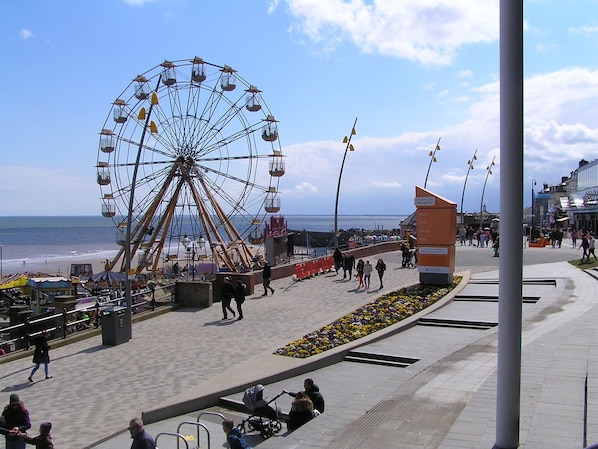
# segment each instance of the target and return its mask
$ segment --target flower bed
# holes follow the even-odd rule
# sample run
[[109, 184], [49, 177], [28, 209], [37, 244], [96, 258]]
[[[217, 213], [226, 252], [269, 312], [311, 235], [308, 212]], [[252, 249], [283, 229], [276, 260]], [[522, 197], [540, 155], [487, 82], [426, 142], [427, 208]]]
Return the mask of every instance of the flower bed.
[[460, 283], [463, 277], [455, 276], [452, 285], [443, 286], [424, 284], [418, 284], [386, 294], [318, 330], [305, 335], [300, 339], [292, 342], [283, 347], [276, 350], [275, 354], [298, 358], [305, 358], [334, 348], [366, 336], [383, 329], [409, 317], [435, 303], [446, 295]]

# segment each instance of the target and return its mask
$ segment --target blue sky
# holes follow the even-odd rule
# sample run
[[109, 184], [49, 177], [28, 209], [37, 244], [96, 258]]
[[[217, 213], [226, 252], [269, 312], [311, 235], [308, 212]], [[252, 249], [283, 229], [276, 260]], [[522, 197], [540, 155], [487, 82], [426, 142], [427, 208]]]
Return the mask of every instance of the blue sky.
[[[0, 86], [2, 163], [0, 167], [0, 215], [100, 215], [102, 195], [96, 181], [99, 134], [115, 99], [136, 76], [167, 60], [191, 59], [196, 55], [213, 64], [233, 66], [243, 78], [262, 90], [264, 100], [279, 122], [280, 139], [287, 170], [280, 183], [281, 214], [333, 214], [339, 170], [345, 147], [342, 140], [358, 116], [353, 152], [348, 153], [344, 168], [339, 205], [339, 214], [408, 214], [414, 210], [415, 185], [423, 186], [430, 159], [428, 155], [441, 137], [441, 148], [430, 170], [427, 188], [460, 205], [469, 160], [477, 148], [477, 159], [469, 176], [463, 202], [464, 211], [479, 211], [487, 164], [495, 157], [496, 163], [485, 190], [484, 201], [489, 211], [499, 211], [499, 176], [509, 176], [508, 167], [501, 167], [499, 151], [499, 14], [498, 0], [380, 0], [376, 1], [308, 0], [235, 0], [226, 2], [187, 0], [5, 0], [0, 3], [0, 49], [4, 60]], [[525, 154], [524, 205], [530, 206], [532, 182], [555, 184], [577, 167], [579, 159], [595, 160], [598, 149], [598, 11], [594, 0], [525, 0]]]

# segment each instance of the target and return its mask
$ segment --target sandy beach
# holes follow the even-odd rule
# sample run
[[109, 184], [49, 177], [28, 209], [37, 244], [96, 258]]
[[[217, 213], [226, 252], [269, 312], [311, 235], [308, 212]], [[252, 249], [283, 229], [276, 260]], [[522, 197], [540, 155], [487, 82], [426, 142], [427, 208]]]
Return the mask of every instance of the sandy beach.
[[71, 264], [92, 264], [93, 272], [95, 273], [103, 271], [105, 262], [109, 255], [103, 254], [92, 256], [88, 254], [74, 255], [66, 257], [54, 257], [43, 260], [24, 259], [22, 262], [3, 262], [2, 273], [4, 277], [16, 273], [42, 273], [50, 275], [66, 276], [70, 275]]
[[[2, 267], [2, 273], [4, 277], [17, 273], [25, 273], [34, 274], [41, 273], [49, 275], [66, 276], [70, 276], [71, 264], [92, 264], [93, 273], [98, 273], [105, 270], [106, 260], [112, 260], [118, 251], [108, 251], [91, 254], [72, 254], [68, 256], [60, 257], [54, 257], [42, 259], [25, 259], [21, 261], [4, 261]], [[179, 258], [161, 262], [159, 268], [166, 268], [173, 265], [177, 261], [182, 268], [188, 261], [184, 256]], [[212, 262], [209, 247], [205, 254], [201, 254], [199, 259], [195, 259], [196, 264]], [[248, 247], [252, 254], [256, 255], [263, 252], [263, 247], [250, 245]], [[132, 265], [136, 265], [137, 256], [133, 256]], [[179, 254], [184, 254], [184, 248], [181, 248]]]

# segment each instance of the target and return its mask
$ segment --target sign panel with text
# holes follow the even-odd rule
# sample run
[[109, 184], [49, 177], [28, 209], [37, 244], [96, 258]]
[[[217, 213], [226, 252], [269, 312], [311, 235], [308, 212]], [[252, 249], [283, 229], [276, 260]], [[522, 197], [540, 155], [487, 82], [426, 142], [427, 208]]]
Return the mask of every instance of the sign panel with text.
[[457, 214], [456, 204], [416, 185], [416, 196], [414, 202], [416, 206], [416, 220], [418, 255], [418, 268], [421, 283], [448, 284], [452, 283], [455, 266], [455, 248], [457, 228], [456, 218]]

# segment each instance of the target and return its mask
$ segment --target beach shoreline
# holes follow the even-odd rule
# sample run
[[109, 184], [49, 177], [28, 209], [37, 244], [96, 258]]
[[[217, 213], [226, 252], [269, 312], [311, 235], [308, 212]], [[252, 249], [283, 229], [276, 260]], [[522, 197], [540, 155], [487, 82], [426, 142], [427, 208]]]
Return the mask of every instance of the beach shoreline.
[[[51, 276], [63, 276], [67, 277], [71, 275], [71, 264], [91, 264], [94, 275], [106, 270], [106, 262], [111, 261], [117, 255], [117, 250], [112, 251], [103, 251], [96, 253], [75, 254], [43, 258], [3, 261], [2, 274], [4, 278], [16, 274], [39, 274]], [[178, 262], [180, 266], [184, 266], [189, 262], [184, 255], [185, 252], [182, 246], [177, 253], [183, 255], [181, 257], [167, 261], [161, 261], [159, 268], [164, 268]], [[195, 264], [207, 263], [211, 262], [210, 250], [208, 248], [205, 253], [195, 259]], [[253, 255], [262, 255], [264, 250], [263, 246], [247, 245]], [[132, 262], [132, 266], [137, 266], [137, 256], [133, 256]], [[116, 267], [113, 271], [119, 271]]]
[[[104, 271], [106, 259], [111, 259], [109, 254], [103, 252], [95, 255], [85, 254], [53, 257], [44, 259], [24, 259], [20, 262], [16, 261], [4, 261], [1, 274], [5, 277], [19, 273], [38, 274], [43, 274], [53, 276], [70, 276], [71, 270], [71, 264], [91, 264], [94, 273]], [[114, 250], [112, 257], [117, 253]]]

